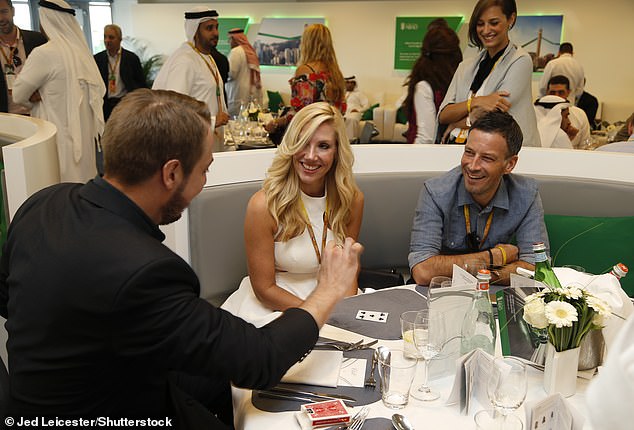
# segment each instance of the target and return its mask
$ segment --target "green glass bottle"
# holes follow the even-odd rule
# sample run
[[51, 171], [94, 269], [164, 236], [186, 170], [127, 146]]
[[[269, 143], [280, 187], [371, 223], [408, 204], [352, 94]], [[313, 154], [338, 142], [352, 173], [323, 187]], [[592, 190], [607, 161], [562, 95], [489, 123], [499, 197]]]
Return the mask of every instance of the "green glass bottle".
[[546, 253], [546, 248], [544, 242], [538, 242], [533, 244], [533, 248], [535, 259], [535, 268], [534, 279], [554, 289], [562, 287], [549, 262]]

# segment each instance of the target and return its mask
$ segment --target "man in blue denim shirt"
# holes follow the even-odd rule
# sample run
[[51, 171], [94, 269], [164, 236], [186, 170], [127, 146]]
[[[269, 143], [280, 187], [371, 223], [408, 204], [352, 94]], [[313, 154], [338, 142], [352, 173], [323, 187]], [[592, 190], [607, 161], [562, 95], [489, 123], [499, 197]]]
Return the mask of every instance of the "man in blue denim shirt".
[[[486, 114], [472, 125], [460, 165], [441, 176], [426, 181], [421, 191], [414, 219], [408, 259], [413, 278], [418, 284], [427, 285], [433, 276], [451, 276], [453, 264], [463, 266], [467, 260], [477, 260], [489, 266], [498, 266], [499, 270], [494, 271], [492, 281], [498, 284], [507, 284], [511, 273], [519, 266], [533, 270], [533, 260], [532, 243], [544, 240], [548, 248], [548, 240], [543, 215], [543, 209], [536, 181], [522, 176], [510, 174], [517, 162], [523, 139], [521, 130], [510, 114], [494, 111]], [[509, 244], [514, 237], [517, 245]]]

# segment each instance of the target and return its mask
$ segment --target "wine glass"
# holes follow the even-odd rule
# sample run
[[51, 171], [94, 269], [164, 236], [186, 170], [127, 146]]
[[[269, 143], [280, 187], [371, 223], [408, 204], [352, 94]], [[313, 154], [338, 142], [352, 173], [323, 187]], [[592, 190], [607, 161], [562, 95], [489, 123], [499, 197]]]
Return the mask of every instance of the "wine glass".
[[442, 276], [435, 276], [433, 277], [432, 277], [429, 283], [427, 294], [428, 299], [432, 299], [431, 298], [433, 294], [431, 290], [437, 288], [441, 288], [448, 285], [451, 286], [452, 277]]
[[438, 399], [440, 394], [431, 390], [428, 385], [429, 361], [435, 357], [441, 350], [446, 339], [446, 333], [444, 315], [437, 310], [431, 309], [419, 311], [413, 325], [413, 336], [414, 344], [423, 361], [424, 374], [422, 383], [420, 387], [412, 392], [411, 395], [418, 400], [427, 401]]
[[498, 357], [493, 362], [490, 376], [487, 385], [487, 394], [495, 410], [495, 420], [499, 425], [495, 428], [504, 429], [516, 426], [511, 426], [508, 417], [523, 404], [527, 393], [527, 377], [525, 365], [520, 361], [514, 358], [508, 357]]

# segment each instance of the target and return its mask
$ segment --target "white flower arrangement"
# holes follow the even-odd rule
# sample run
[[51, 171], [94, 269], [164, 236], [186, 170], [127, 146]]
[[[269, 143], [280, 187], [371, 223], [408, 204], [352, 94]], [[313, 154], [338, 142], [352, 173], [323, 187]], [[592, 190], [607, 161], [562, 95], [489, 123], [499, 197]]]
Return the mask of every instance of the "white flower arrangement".
[[523, 319], [530, 325], [536, 329], [547, 329], [549, 341], [559, 352], [579, 347], [583, 338], [591, 330], [602, 329], [611, 312], [610, 306], [603, 300], [583, 289], [576, 286], [566, 286], [561, 288], [547, 288], [526, 297], [523, 312]]

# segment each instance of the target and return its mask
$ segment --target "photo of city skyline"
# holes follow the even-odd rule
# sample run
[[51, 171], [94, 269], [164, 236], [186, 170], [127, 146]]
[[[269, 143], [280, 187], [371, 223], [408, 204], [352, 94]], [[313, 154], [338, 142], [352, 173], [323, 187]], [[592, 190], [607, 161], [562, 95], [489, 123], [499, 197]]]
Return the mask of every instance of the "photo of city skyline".
[[318, 23], [325, 24], [325, 18], [263, 18], [256, 38], [253, 45], [261, 65], [288, 66], [296, 66], [299, 60], [299, 49], [301, 38], [304, 28], [308, 25]]

